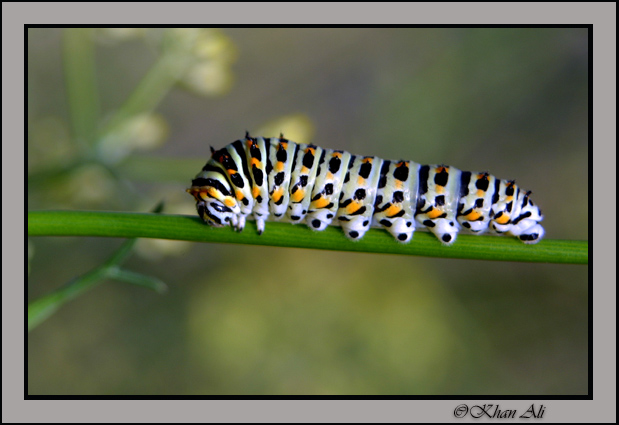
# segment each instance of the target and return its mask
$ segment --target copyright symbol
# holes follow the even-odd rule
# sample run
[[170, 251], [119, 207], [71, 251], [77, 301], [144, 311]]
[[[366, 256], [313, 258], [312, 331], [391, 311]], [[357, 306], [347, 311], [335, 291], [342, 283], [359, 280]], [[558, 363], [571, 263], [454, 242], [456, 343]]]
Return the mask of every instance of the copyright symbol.
[[454, 409], [454, 416], [457, 418], [461, 418], [467, 415], [469, 409], [467, 405], [463, 404], [459, 405]]

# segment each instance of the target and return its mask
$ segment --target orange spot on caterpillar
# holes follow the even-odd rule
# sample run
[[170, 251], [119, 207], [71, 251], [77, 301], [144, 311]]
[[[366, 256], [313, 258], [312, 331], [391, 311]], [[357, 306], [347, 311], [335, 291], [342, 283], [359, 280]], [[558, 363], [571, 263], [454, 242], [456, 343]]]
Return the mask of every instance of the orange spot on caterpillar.
[[323, 197], [322, 197], [317, 200], [312, 202], [311, 205], [312, 207], [317, 209], [321, 209], [325, 207], [329, 204], [329, 200], [327, 198]]
[[393, 205], [393, 203], [386, 211], [385, 209], [385, 213], [387, 217], [391, 217], [397, 214], [401, 211], [401, 207], [397, 205]]
[[[215, 188], [209, 187], [207, 190], [207, 194], [211, 197], [217, 199], [221, 199], [221, 194]], [[202, 191], [201, 193], [203, 193]]]
[[298, 189], [296, 192], [291, 195], [291, 197], [292, 201], [296, 203], [301, 202], [305, 195], [305, 190], [303, 189]]
[[283, 188], [280, 187], [279, 189], [275, 190], [271, 198], [273, 202], [277, 203], [281, 198], [283, 195]]
[[465, 217], [466, 220], [470, 221], [474, 221], [478, 219], [481, 215], [480, 213], [474, 210], [466, 216]]
[[346, 206], [345, 210], [347, 214], [354, 214], [360, 207], [361, 209], [362, 204], [356, 201], [352, 201], [348, 206]]
[[443, 212], [442, 210], [438, 209], [433, 207], [427, 214], [428, 218], [433, 219], [434, 219], [440, 216]]
[[501, 212], [499, 217], [494, 219], [495, 222], [499, 224], [506, 224], [508, 223], [510, 219], [509, 215], [503, 212]]

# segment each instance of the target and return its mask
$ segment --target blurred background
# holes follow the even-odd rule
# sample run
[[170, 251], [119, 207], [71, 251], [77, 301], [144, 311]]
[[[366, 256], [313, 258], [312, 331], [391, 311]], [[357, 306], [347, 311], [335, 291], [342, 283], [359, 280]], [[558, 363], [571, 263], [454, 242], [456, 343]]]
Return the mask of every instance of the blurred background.
[[[488, 171], [501, 178], [515, 179], [543, 209], [548, 239], [588, 239], [588, 35], [586, 29], [176, 29], [30, 29], [28, 33], [28, 210], [63, 209], [147, 212], [164, 199], [164, 213], [196, 215], [194, 201], [184, 190], [210, 156], [209, 146], [220, 148], [244, 135], [277, 136], [281, 131], [288, 139], [390, 159], [408, 159], [423, 163], [447, 163], [463, 170]], [[588, 390], [588, 266], [473, 261], [140, 239], [124, 268], [161, 279], [169, 286], [166, 294], [109, 280], [68, 304], [28, 334], [28, 393], [32, 395], [173, 395], [284, 395], [289, 394], [452, 395], [585, 395]], [[29, 238], [28, 301], [36, 299], [105, 262], [123, 242], [115, 238]]]

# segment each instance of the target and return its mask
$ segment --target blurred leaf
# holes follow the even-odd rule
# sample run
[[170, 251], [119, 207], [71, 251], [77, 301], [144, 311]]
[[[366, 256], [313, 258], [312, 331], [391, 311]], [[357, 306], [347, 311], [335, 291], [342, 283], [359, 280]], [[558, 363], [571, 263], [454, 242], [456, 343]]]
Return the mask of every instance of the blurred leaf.
[[182, 82], [184, 87], [201, 95], [206, 96], [219, 96], [227, 93], [231, 88], [234, 81], [232, 73], [227, 65], [220, 63], [207, 61], [203, 61], [190, 67], [183, 78]]

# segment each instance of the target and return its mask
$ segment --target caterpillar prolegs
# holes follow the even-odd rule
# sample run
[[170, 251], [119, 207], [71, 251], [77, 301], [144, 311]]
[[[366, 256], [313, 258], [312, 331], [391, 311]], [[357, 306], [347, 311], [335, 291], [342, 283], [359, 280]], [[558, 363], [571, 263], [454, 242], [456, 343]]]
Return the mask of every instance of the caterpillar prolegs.
[[540, 210], [530, 198], [530, 192], [521, 190], [513, 180], [501, 180], [485, 172], [468, 172], [444, 165], [423, 165], [410, 161], [391, 161], [372, 156], [357, 156], [341, 150], [325, 149], [314, 145], [300, 144], [282, 138], [251, 137], [247, 133], [245, 138], [236, 141], [217, 151], [211, 148], [212, 156], [186, 191], [196, 198], [198, 215], [209, 225], [220, 227], [230, 225], [238, 231], [243, 230], [247, 217], [253, 215], [260, 235], [264, 231], [266, 219], [294, 223], [305, 222], [311, 229], [319, 231], [332, 224], [341, 226], [346, 236], [353, 240], [361, 239], [370, 227], [383, 227], [403, 244], [410, 241], [416, 228], [427, 228], [445, 245], [453, 244], [460, 230], [476, 234], [487, 232], [512, 235], [529, 244], [538, 242], [544, 236], [544, 229], [539, 223], [543, 218]]

